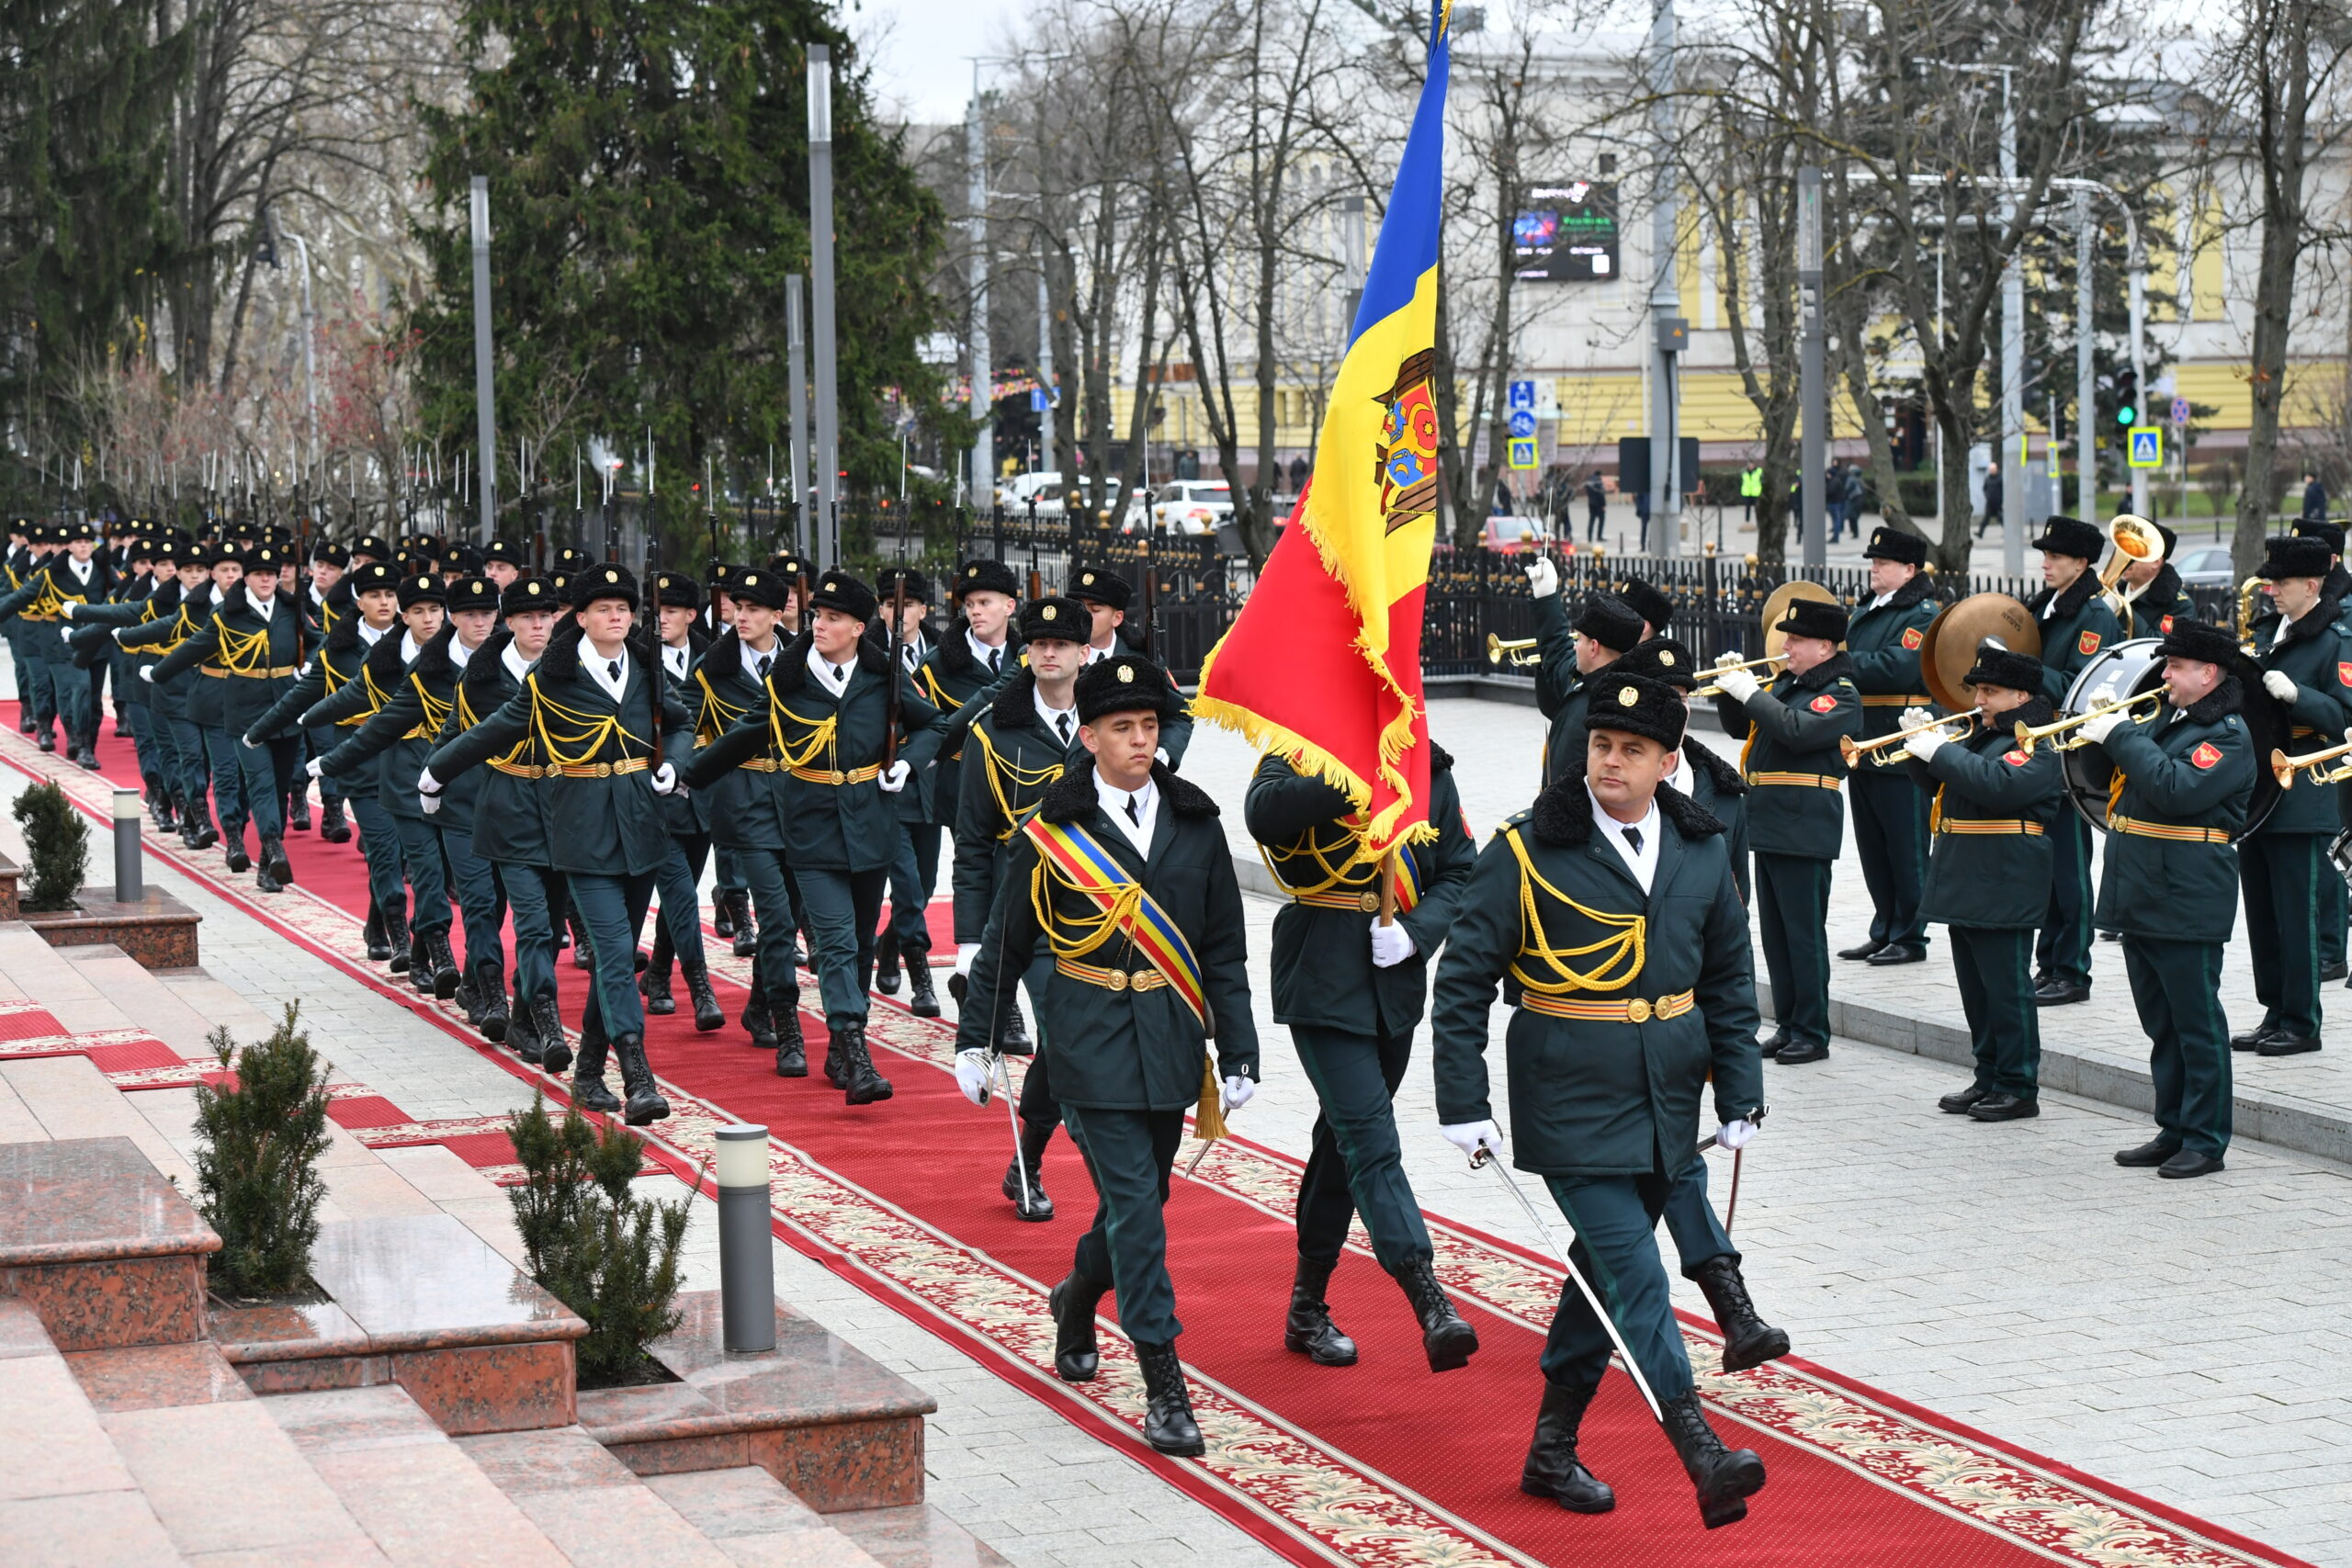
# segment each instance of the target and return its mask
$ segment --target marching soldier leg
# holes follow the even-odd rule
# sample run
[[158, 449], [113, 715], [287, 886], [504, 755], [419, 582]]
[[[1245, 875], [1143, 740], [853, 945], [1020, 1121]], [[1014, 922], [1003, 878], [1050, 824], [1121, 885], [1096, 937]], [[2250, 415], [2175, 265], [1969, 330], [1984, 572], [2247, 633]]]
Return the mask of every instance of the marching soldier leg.
[[2352, 914], [2346, 886], [2328, 850], [2329, 840], [2322, 838], [2317, 865], [2318, 957], [2321, 982], [2344, 978], [2346, 965], [2346, 917]]
[[[241, 789], [257, 838], [256, 857], [261, 866], [257, 885], [264, 891], [273, 891], [292, 880], [292, 872], [283, 850], [284, 824], [272, 745], [248, 746], [240, 735], [230, 735], [239, 766]], [[266, 877], [271, 886], [261, 886], [260, 877]]]
[[2078, 813], [2070, 807], [2060, 811], [2049, 833], [2052, 850], [2052, 886], [2048, 912], [2035, 947], [2041, 986], [2036, 992], [2039, 1005], [2056, 1005], [2086, 999], [2089, 994], [2092, 899], [2089, 874], [2089, 828]]
[[513, 919], [514, 964], [514, 991], [515, 1013], [528, 1015], [528, 1029], [516, 1028], [518, 1055], [560, 1075], [571, 1060], [557, 1014], [553, 907], [561, 897], [561, 885], [546, 869], [512, 863], [498, 863], [497, 871]]
[[402, 873], [412, 898], [410, 923], [414, 948], [421, 950], [423, 962], [413, 966], [412, 982], [419, 991], [446, 1000], [454, 995], [459, 976], [448, 940], [452, 920], [439, 836], [430, 818], [386, 815], [396, 834]]
[[808, 922], [812, 963], [817, 971], [829, 1036], [824, 1072], [854, 1105], [890, 1098], [891, 1085], [872, 1066], [865, 1038], [867, 1004], [860, 959], [870, 961], [871, 932], [877, 917], [884, 874], [804, 868], [796, 871], [796, 879]]
[[460, 977], [469, 981], [476, 1010], [487, 1015], [493, 997], [503, 998], [503, 955], [499, 883], [489, 862], [475, 854], [471, 834], [442, 828], [440, 835], [447, 870], [463, 923], [464, 950]]
[[244, 852], [243, 829], [249, 813], [243, 795], [242, 764], [238, 758], [240, 741], [220, 727], [207, 726], [201, 728], [218, 825], [231, 872], [241, 873], [248, 868], [250, 862]]
[[[635, 1127], [668, 1116], [670, 1108], [655, 1088], [644, 1048], [645, 1018], [636, 985], [635, 956], [654, 887], [653, 874], [605, 875], [574, 873], [569, 876], [572, 904], [587, 931], [593, 952], [593, 998], [614, 1055], [618, 1058], [623, 1078], [625, 1122]], [[584, 1070], [591, 1063], [590, 1040], [583, 1027], [581, 1064]]]
[[1182, 1331], [1167, 1268], [1164, 1212], [1170, 1169], [1183, 1134], [1182, 1112], [1064, 1107], [1064, 1117], [1097, 1189], [1098, 1205], [1092, 1224], [1079, 1239], [1074, 1253], [1074, 1269], [1083, 1280], [1111, 1281], [1116, 1291], [1119, 1323], [1132, 1340], [1160, 1347], [1170, 1345]]
[[1708, 1196], [1709, 1176], [1705, 1156], [1695, 1153], [1674, 1176], [1665, 1198], [1661, 1215], [1676, 1247], [1681, 1273], [1701, 1288], [1724, 1337], [1721, 1369], [1726, 1372], [1744, 1371], [1788, 1353], [1791, 1345], [1786, 1332], [1764, 1322], [1754, 1306], [1741, 1269], [1742, 1258], [1717, 1217]]
[[2240, 845], [2238, 858], [2248, 942], [2257, 996], [2265, 1010], [2261, 1025], [2254, 1032], [2231, 1039], [2232, 1048], [2256, 1050], [2266, 1055], [2291, 1055], [2319, 1048], [2318, 928], [2322, 907], [2317, 882], [2321, 839], [2314, 834], [2256, 832]]
[[202, 847], [213, 818], [209, 797], [209, 763], [201, 728], [179, 715], [167, 718], [180, 768], [178, 785], [183, 795], [183, 841], [192, 847]]
[[757, 914], [754, 984], [740, 1022], [752, 1033], [753, 1046], [775, 1051], [775, 1071], [778, 1077], [802, 1077], [808, 1071], [799, 1018], [799, 981], [793, 960], [790, 880], [779, 851], [747, 849], [734, 852], [736, 866], [745, 880]]
[[[44, 750], [54, 749], [53, 728], [57, 716], [57, 695], [47, 661], [36, 649], [22, 652], [17, 663], [24, 710], [29, 716]], [[38, 623], [29, 629], [36, 634], [51, 628]]]
[[367, 865], [369, 888], [387, 924], [387, 941], [394, 951], [394, 962], [405, 968], [409, 930], [406, 915], [407, 903], [399, 836], [392, 818], [371, 792], [347, 796], [351, 813], [360, 830], [362, 854]]
[[[1042, 1158], [1062, 1117], [1062, 1109], [1053, 1090], [1048, 1047], [1042, 1039], [1018, 1052], [1009, 1050], [1010, 1042], [998, 1042], [1007, 1055], [1030, 1055], [1017, 1104], [1019, 1125], [1016, 1154], [1001, 1180], [1001, 1190], [1023, 1220], [1041, 1223], [1054, 1219], [1057, 1209], [1042, 1183]], [[1023, 976], [1034, 998], [1042, 992], [1053, 969], [1051, 957], [1040, 952]]]
[[656, 874], [661, 908], [661, 925], [694, 1007], [697, 1031], [706, 1032], [721, 1028], [726, 1021], [710, 984], [701, 923], [701, 906], [698, 888], [700, 869], [708, 853], [708, 839], [697, 835], [692, 840], [672, 837], [668, 852]]
[[2127, 969], [2143, 1029], [2149, 1034], [2157, 1137], [2149, 1144], [2116, 1156], [2119, 1164], [2174, 1168], [2186, 1177], [2220, 1168], [2231, 1134], [2231, 1070], [2226, 1029], [2217, 994], [2222, 950], [2220, 944], [2157, 941], [2126, 934], [2123, 939]]

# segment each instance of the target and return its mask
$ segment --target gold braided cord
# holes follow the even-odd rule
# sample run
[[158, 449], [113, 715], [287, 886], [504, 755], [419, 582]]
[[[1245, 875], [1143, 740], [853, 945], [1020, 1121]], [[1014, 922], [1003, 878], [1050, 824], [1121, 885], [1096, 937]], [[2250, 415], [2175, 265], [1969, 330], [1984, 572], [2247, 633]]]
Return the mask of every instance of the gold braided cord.
[[952, 711], [957, 705], [952, 702], [936, 672], [929, 664], [925, 663], [918, 667], [912, 678], [919, 690], [931, 703], [945, 711]]
[[700, 748], [712, 743], [743, 717], [749, 705], [733, 705], [719, 697], [711, 684], [707, 671], [698, 668], [694, 675], [704, 694], [695, 717], [695, 747]]
[[[777, 755], [787, 769], [815, 767], [815, 760], [820, 751], [826, 755], [828, 769], [840, 771], [837, 752], [838, 712], [815, 719], [793, 710], [780, 701], [771, 700], [769, 714], [771, 736]], [[797, 749], [785, 738], [783, 720], [788, 718], [806, 728], [807, 732]]]
[[983, 764], [989, 786], [1006, 825], [996, 836], [1000, 841], [1009, 840], [1017, 829], [1030, 806], [1018, 804], [1005, 794], [1008, 778], [1016, 795], [1023, 790], [1042, 790], [1063, 775], [1066, 764], [1058, 761], [1035, 770], [1015, 762], [996, 748], [984, 727], [975, 723], [969, 732], [979, 739], [983, 753]]
[[[1287, 893], [1310, 896], [1336, 888], [1373, 886], [1377, 881], [1379, 857], [1364, 855], [1363, 839], [1343, 820], [1339, 840], [1320, 844], [1311, 828], [1287, 849], [1261, 843], [1260, 852], [1268, 870]], [[1311, 861], [1323, 879], [1307, 886], [1293, 881], [1294, 871], [1285, 869], [1286, 863], [1302, 860]], [[1348, 851], [1346, 858], [1335, 863], [1332, 857], [1342, 850]], [[1362, 826], [1361, 812], [1347, 819]], [[1363, 877], [1351, 876], [1360, 867], [1367, 874]], [[1308, 874], [1301, 868], [1295, 874]]]
[[1096, 892], [1080, 884], [1041, 855], [1031, 879], [1030, 894], [1034, 913], [1056, 958], [1078, 959], [1094, 952], [1121, 932], [1135, 915], [1146, 894], [1140, 880], [1131, 880], [1115, 889], [1110, 907], [1094, 915], [1065, 917], [1076, 934], [1065, 939], [1058, 923], [1052, 892], [1056, 885], [1070, 889], [1091, 902]]
[[452, 704], [435, 698], [426, 687], [422, 676], [412, 671], [409, 679], [420, 699], [424, 715], [422, 722], [402, 738], [408, 739], [430, 739], [438, 733], [451, 711]]
[[[1639, 915], [1619, 915], [1590, 908], [1571, 898], [1545, 880], [1534, 868], [1515, 826], [1502, 829], [1521, 869], [1521, 948], [1510, 965], [1512, 976], [1531, 993], [1557, 996], [1582, 990], [1611, 990], [1629, 985], [1642, 972], [1645, 953], [1645, 917]], [[1555, 947], [1544, 930], [1535, 893], [1539, 888], [1560, 905], [1614, 933], [1582, 946]], [[1536, 958], [1550, 977], [1538, 977], [1521, 966], [1520, 957]], [[1567, 962], [1600, 953], [1600, 960], [1592, 969], [1578, 971]]]
[[607, 741], [619, 737], [624, 760], [634, 754], [628, 751], [629, 741], [643, 746], [647, 743], [625, 727], [618, 716], [594, 716], [558, 703], [544, 693], [535, 671], [526, 679], [532, 694], [532, 727], [548, 764], [558, 768], [584, 766], [596, 761]]
[[214, 618], [220, 642], [212, 662], [234, 674], [244, 675], [256, 673], [269, 665], [269, 630], [267, 626], [250, 634], [241, 634], [231, 629], [216, 612]]

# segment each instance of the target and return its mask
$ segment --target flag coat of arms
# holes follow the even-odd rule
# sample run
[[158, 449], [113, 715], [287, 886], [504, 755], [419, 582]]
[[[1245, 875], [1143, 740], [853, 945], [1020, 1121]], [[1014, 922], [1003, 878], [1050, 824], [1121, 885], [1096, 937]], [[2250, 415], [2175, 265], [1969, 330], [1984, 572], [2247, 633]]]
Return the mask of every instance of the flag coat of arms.
[[1361, 851], [1368, 859], [1430, 835], [1428, 737], [1419, 664], [1423, 610], [1438, 510], [1438, 432], [1434, 355], [1445, 96], [1450, 60], [1450, 3], [1433, 14], [1427, 77], [1406, 141], [1349, 344], [1329, 393], [1310, 479], [1240, 615], [1204, 664], [1194, 714], [1230, 727], [1346, 792], [1359, 807]]

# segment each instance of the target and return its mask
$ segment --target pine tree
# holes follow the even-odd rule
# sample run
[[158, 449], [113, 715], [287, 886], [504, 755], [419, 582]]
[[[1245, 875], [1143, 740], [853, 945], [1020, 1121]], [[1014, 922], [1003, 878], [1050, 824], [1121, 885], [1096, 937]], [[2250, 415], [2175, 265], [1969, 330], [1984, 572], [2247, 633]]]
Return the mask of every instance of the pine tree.
[[200, 1146], [196, 1157], [202, 1215], [224, 1243], [210, 1267], [215, 1284], [231, 1294], [268, 1295], [300, 1289], [308, 1280], [311, 1253], [319, 1233], [318, 1208], [326, 1190], [316, 1165], [330, 1143], [325, 1068], [300, 1028], [298, 1004], [290, 1004], [270, 1037], [238, 1053], [225, 1026], [208, 1038], [222, 1071], [235, 1074], [233, 1084], [220, 1089], [199, 1083], [196, 1092]]
[[11, 811], [22, 827], [29, 860], [19, 908], [32, 912], [72, 909], [87, 871], [89, 828], [57, 784], [51, 782], [31, 786], [21, 792]]

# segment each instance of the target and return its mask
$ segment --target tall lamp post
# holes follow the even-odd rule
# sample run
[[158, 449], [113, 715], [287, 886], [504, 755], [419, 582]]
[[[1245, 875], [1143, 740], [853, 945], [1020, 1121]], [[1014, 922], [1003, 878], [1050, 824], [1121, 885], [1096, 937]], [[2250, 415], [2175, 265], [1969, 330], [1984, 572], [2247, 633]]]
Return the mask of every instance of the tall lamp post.
[[486, 175], [473, 175], [470, 182], [470, 212], [479, 473], [480, 538], [486, 546], [494, 531], [495, 430], [492, 348], [489, 198]]
[[808, 51], [807, 80], [811, 208], [815, 414], [815, 449], [812, 456], [817, 470], [819, 514], [814, 536], [820, 570], [839, 565], [837, 376], [831, 96], [830, 48], [813, 44]]

